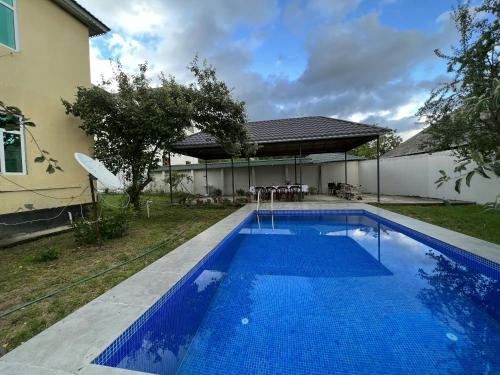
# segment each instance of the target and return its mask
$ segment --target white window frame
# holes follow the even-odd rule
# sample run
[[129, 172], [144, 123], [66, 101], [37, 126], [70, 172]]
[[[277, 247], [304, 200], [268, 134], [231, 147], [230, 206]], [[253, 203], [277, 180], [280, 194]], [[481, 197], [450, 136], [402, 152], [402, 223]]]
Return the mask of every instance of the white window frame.
[[[0, 174], [9, 175], [27, 175], [26, 160], [25, 139], [25, 135], [24, 126], [21, 119], [20, 121], [19, 130], [8, 131], [3, 128], [0, 128]], [[21, 150], [22, 172], [7, 172], [5, 166], [4, 143], [4, 133], [13, 134], [20, 134]]]
[[13, 51], [18, 52], [20, 51], [20, 46], [19, 29], [18, 20], [17, 13], [18, 15], [17, 6], [17, 0], [13, 0], [13, 6], [9, 5], [9, 4], [2, 0], [0, 0], [0, 4], [12, 10], [13, 11], [14, 21], [14, 34], [15, 46], [14, 50], [13, 48], [2, 43], [0, 43], [0, 46], [2, 46]]

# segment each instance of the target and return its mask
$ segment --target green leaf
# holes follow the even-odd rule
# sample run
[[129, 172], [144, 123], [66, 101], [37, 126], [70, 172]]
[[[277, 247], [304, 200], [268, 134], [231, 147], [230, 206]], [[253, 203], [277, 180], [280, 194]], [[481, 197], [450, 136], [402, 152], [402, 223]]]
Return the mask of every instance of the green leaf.
[[455, 181], [455, 191], [460, 194], [460, 193], [462, 178], [460, 178]]
[[499, 176], [500, 178], [500, 162], [496, 162], [492, 164], [492, 170], [498, 178]]
[[49, 152], [45, 150], [42, 150], [42, 154], [43, 153], [47, 155], [49, 154]]
[[437, 184], [437, 188], [440, 188], [444, 183], [445, 182], [440, 182]]
[[443, 177], [446, 176], [446, 172], [443, 170], [439, 170], [439, 172]]
[[13, 113], [17, 115], [22, 115], [22, 114], [21, 110], [17, 107], [13, 106], [8, 106], [7, 105], [6, 110], [9, 112]]
[[60, 166], [56, 166], [55, 168], [60, 171], [63, 172], [64, 172], [62, 168]]
[[23, 121], [23, 125], [33, 127], [35, 127], [35, 123], [31, 121]]
[[41, 163], [45, 161], [46, 160], [44, 155], [41, 155], [37, 157], [33, 160], [37, 163]]
[[469, 188], [470, 186], [471, 179], [475, 173], [475, 171], [471, 171], [467, 174], [466, 179], [466, 184]]
[[472, 159], [479, 165], [483, 163], [483, 155], [481, 153], [476, 151], [471, 154]]
[[47, 173], [51, 174], [55, 173], [55, 170], [52, 164], [49, 164], [46, 170]]
[[475, 169], [482, 177], [490, 179], [489, 178], [491, 177], [484, 171], [483, 167], [480, 166]]
[[49, 162], [50, 161], [54, 163], [58, 163], [58, 160], [51, 158], [49, 158]]

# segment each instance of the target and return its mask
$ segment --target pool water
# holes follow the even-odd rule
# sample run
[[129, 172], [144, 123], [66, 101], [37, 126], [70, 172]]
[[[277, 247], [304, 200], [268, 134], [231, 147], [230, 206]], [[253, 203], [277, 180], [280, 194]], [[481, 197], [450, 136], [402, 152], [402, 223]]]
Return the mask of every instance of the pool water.
[[98, 364], [160, 374], [444, 374], [500, 374], [500, 266], [496, 264], [361, 210], [333, 212], [280, 211], [272, 215], [254, 213], [94, 361]]

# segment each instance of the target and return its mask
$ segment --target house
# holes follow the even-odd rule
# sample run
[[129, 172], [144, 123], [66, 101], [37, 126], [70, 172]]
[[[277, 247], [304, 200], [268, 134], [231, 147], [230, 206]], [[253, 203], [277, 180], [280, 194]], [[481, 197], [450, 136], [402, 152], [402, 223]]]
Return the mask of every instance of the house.
[[[73, 153], [78, 152], [92, 154], [93, 142], [79, 127], [79, 120], [66, 115], [60, 98], [72, 99], [78, 86], [90, 86], [89, 37], [96, 37], [109, 31], [108, 27], [73, 0], [0, 0], [0, 100], [7, 105], [17, 107], [37, 125], [33, 128], [22, 127], [16, 132], [7, 132], [0, 127], [0, 236], [19, 231], [30, 231], [68, 221], [68, 212], [72, 212], [74, 216], [80, 212], [80, 205], [90, 203], [88, 174], [74, 160]], [[52, 174], [46, 172], [47, 165], [33, 161], [40, 153], [39, 148], [50, 152], [49, 157], [56, 159], [63, 170]]]
[[389, 151], [383, 155], [384, 158], [388, 158], [412, 155], [416, 155], [430, 153], [439, 151], [432, 144], [432, 135], [424, 129], [408, 139], [393, 149]]

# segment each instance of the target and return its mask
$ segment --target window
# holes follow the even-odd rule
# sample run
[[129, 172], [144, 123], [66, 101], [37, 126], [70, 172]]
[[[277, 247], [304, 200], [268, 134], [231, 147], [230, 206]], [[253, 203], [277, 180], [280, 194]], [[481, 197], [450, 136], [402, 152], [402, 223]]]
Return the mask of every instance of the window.
[[26, 165], [24, 147], [24, 133], [23, 125], [20, 125], [17, 129], [11, 130], [7, 130], [4, 128], [0, 127], [0, 173], [26, 174]]
[[18, 48], [17, 37], [16, 33], [17, 25], [15, 2], [14, 0], [0, 0], [0, 44], [12, 49], [17, 50]]

